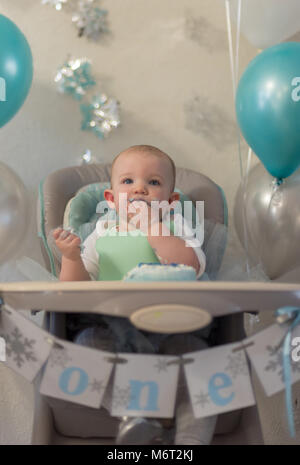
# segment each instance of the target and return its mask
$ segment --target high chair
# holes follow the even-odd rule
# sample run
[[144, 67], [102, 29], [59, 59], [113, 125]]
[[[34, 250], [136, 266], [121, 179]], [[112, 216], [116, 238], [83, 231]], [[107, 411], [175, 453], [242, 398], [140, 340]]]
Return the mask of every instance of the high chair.
[[[32, 444], [90, 444], [113, 444], [119, 421], [111, 416], [104, 408], [94, 409], [53, 398], [42, 396], [37, 391], [35, 417]], [[89, 184], [110, 181], [110, 164], [87, 165], [65, 168], [50, 174], [40, 186], [38, 213], [38, 224], [42, 250], [47, 269], [59, 275], [60, 257], [55, 248], [51, 233], [53, 229], [62, 225], [67, 204], [82, 187]], [[204, 200], [205, 220], [211, 225], [217, 224], [227, 225], [226, 201], [222, 191], [212, 180], [202, 174], [187, 169], [177, 168], [176, 187], [186, 194], [193, 201]], [[213, 444], [262, 444], [263, 440], [257, 408], [256, 406], [219, 415]], [[134, 293], [140, 288], [144, 293], [144, 301], [148, 298], [173, 303], [170, 292], [164, 297], [160, 289], [171, 291], [177, 289], [177, 302], [180, 295], [183, 303], [193, 299], [194, 305], [198, 304], [195, 292], [188, 293], [190, 289], [195, 291], [195, 286], [200, 285], [211, 288], [214, 283], [173, 283], [147, 283], [147, 293], [143, 283], [131, 283], [132, 295], [128, 290], [121, 313], [128, 316], [131, 310], [138, 308], [141, 303]], [[217, 298], [215, 308], [220, 307], [214, 322], [213, 336], [216, 345], [242, 340], [245, 336], [242, 312], [234, 312], [224, 300], [224, 312]], [[72, 304], [66, 302], [59, 311], [54, 311], [52, 305], [42, 305], [46, 311], [45, 327], [48, 331], [60, 338], [66, 338], [65, 316], [67, 311], [86, 311], [80, 299]], [[118, 297], [121, 282], [97, 283], [99, 289], [110, 289]], [[91, 283], [59, 283], [62, 285], [87, 292]], [[102, 311], [113, 314], [115, 307], [105, 306], [107, 295], [103, 292], [103, 305], [98, 306], [98, 313]], [[211, 227], [205, 236], [203, 248], [205, 252], [212, 233]], [[222, 253], [219, 253], [219, 261], [215, 267], [220, 266]], [[98, 291], [99, 299], [101, 299], [101, 290]], [[93, 293], [89, 296], [93, 300]]]

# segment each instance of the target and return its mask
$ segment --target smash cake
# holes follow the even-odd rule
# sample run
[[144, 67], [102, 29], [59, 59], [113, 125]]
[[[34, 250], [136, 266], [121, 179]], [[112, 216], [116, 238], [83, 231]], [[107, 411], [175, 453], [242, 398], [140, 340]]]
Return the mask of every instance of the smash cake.
[[167, 265], [163, 264], [151, 263], [141, 263], [126, 274], [123, 279], [125, 281], [197, 281], [196, 272], [193, 267], [186, 265], [172, 263]]

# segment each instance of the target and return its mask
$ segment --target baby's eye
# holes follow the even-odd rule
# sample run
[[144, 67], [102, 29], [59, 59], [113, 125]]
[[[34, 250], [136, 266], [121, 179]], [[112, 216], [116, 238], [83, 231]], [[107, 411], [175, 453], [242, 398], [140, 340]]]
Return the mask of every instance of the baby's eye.
[[122, 182], [126, 184], [129, 184], [133, 182], [131, 178], [125, 178]]
[[151, 179], [150, 184], [156, 185], [160, 185], [160, 182], [157, 180], [152, 180]]

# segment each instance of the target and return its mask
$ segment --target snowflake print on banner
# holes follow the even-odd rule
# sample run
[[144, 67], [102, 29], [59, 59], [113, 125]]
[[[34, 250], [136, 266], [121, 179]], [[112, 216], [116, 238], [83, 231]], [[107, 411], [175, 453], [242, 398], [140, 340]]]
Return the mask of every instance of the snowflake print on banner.
[[154, 366], [158, 371], [159, 372], [163, 371], [167, 371], [168, 370], [168, 366], [169, 362], [167, 359], [163, 358], [159, 358]]
[[209, 392], [205, 393], [202, 391], [201, 390], [200, 394], [194, 396], [196, 400], [195, 401], [194, 403], [195, 405], [200, 404], [202, 408], [207, 404], [211, 403], [210, 402]]
[[[283, 351], [282, 347], [268, 345], [266, 347], [268, 354], [269, 358], [267, 363], [265, 367], [265, 371], [269, 371], [276, 372], [281, 381], [284, 382], [283, 361]], [[290, 362], [292, 373], [300, 373], [300, 364], [293, 361], [290, 355]]]
[[113, 407], [122, 407], [126, 409], [131, 399], [131, 390], [130, 386], [123, 388], [119, 386], [114, 386], [114, 392], [112, 402]]
[[91, 383], [89, 383], [89, 386], [92, 392], [96, 392], [101, 393], [103, 389], [104, 391], [106, 387], [106, 383], [102, 380], [93, 379], [95, 380]]
[[244, 353], [241, 349], [236, 355], [229, 354], [227, 358], [229, 362], [225, 369], [234, 379], [238, 376], [241, 375], [247, 375], [248, 371], [247, 365], [245, 362], [245, 358]]
[[[250, 337], [244, 341], [248, 346], [246, 350], [252, 365], [262, 384], [265, 392], [267, 396], [271, 396], [285, 389], [283, 366], [283, 345], [287, 332], [288, 327], [285, 325], [280, 325], [276, 323]], [[300, 366], [299, 362], [294, 362], [290, 357], [291, 377], [292, 384], [300, 380]], [[291, 336], [291, 341], [295, 337], [300, 335], [300, 327], [296, 326], [293, 330]]]
[[66, 348], [59, 347], [54, 345], [49, 358], [48, 360], [48, 364], [52, 367], [56, 366], [58, 367], [65, 368], [72, 359], [73, 358], [69, 357], [68, 352]]
[[8, 357], [12, 357], [15, 362], [19, 368], [27, 361], [37, 361], [34, 351], [34, 344], [36, 344], [36, 341], [22, 336], [22, 334], [16, 326], [13, 331], [9, 334], [5, 335], [6, 345], [6, 352]]
[[45, 370], [40, 388], [41, 393], [48, 396], [61, 399], [94, 408], [99, 408], [112, 370], [113, 364], [106, 360], [109, 354], [107, 351], [103, 351], [72, 343], [68, 341], [57, 339], [51, 353]]
[[49, 334], [19, 312], [11, 308], [4, 307], [0, 314], [0, 335], [6, 342], [6, 359], [5, 364], [18, 373], [24, 376], [28, 381], [32, 382], [42, 366], [48, 358], [52, 347], [53, 339], [49, 337]]

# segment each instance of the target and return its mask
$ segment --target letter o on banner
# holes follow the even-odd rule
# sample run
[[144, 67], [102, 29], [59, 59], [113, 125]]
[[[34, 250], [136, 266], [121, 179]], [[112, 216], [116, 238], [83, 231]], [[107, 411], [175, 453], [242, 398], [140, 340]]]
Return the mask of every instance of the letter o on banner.
[[[88, 385], [88, 376], [86, 372], [79, 367], [69, 367], [63, 371], [59, 379], [59, 386], [62, 391], [66, 394], [74, 396], [82, 394], [86, 389]], [[71, 378], [75, 376], [76, 373], [78, 378], [77, 383], [73, 389], [70, 389]], [[74, 379], [73, 382], [74, 384]]]

